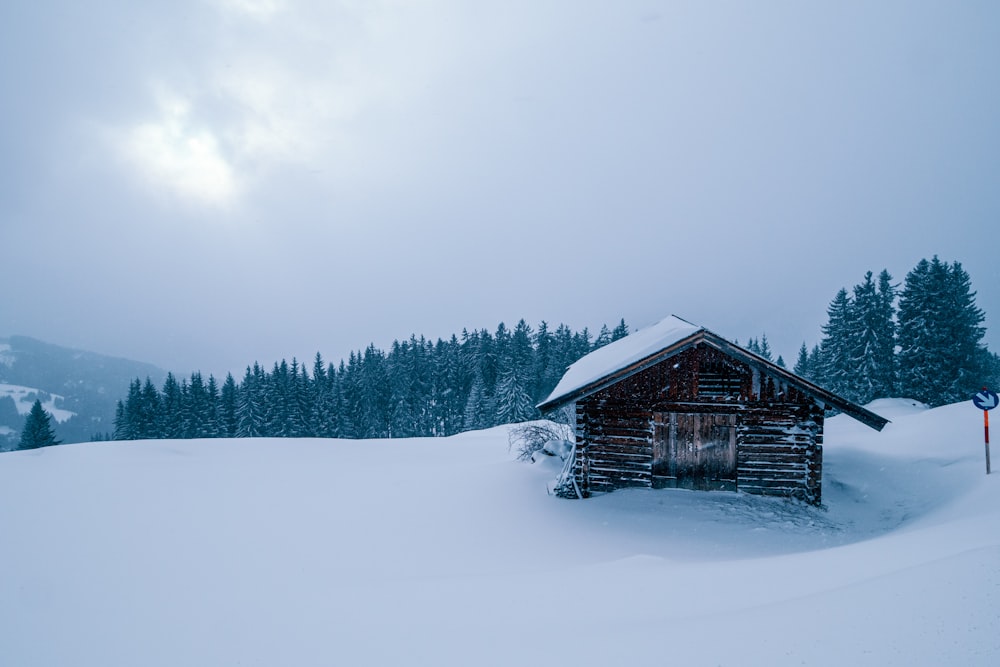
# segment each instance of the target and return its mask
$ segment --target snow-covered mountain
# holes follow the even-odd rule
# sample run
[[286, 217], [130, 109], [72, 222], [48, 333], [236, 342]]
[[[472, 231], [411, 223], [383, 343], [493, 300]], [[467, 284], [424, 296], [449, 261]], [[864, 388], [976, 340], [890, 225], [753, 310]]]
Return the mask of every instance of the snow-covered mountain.
[[40, 389], [0, 383], [0, 401], [7, 396], [12, 400], [19, 415], [24, 416], [29, 412], [35, 400], [41, 400], [43, 407], [57, 423], [62, 423], [73, 417], [77, 413], [57, 407], [64, 402], [64, 397], [57, 394], [50, 394]]
[[22, 336], [0, 338], [0, 451], [15, 446], [23, 425], [23, 418], [37, 397], [54, 418], [57, 438], [65, 442], [88, 441], [92, 436], [111, 432], [116, 402], [126, 396], [130, 381], [137, 377], [144, 378], [148, 376], [155, 382], [162, 382], [166, 372], [151, 365], [53, 345]]
[[969, 403], [929, 410], [911, 401], [894, 400], [870, 406], [893, 421], [879, 434], [843, 416], [827, 420], [823, 508], [738, 493], [635, 489], [579, 501], [556, 499], [544, 491], [559, 462], [521, 463], [509, 451], [505, 427], [440, 439], [358, 441], [266, 439], [92, 443], [0, 454], [0, 665], [330, 665], [334, 664], [529, 665], [685, 664], [696, 665], [994, 665], [1000, 652], [1000, 474], [985, 475], [982, 414]]

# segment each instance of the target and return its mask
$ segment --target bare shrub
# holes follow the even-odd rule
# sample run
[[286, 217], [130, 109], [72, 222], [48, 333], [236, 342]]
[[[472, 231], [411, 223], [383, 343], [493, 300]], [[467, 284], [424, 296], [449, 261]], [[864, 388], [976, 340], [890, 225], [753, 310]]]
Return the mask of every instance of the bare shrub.
[[516, 452], [518, 460], [529, 461], [538, 453], [564, 458], [572, 446], [573, 436], [573, 430], [569, 423], [568, 415], [566, 410], [561, 410], [549, 415], [550, 420], [541, 420], [522, 423], [511, 427], [508, 433], [509, 450]]

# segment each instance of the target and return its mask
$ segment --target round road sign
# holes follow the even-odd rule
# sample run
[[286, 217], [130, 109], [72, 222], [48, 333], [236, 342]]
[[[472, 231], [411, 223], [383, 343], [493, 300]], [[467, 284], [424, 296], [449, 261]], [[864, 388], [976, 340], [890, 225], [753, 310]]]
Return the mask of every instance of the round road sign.
[[973, 397], [973, 402], [976, 407], [983, 410], [991, 410], [996, 407], [1000, 401], [1000, 397], [995, 393], [985, 388]]

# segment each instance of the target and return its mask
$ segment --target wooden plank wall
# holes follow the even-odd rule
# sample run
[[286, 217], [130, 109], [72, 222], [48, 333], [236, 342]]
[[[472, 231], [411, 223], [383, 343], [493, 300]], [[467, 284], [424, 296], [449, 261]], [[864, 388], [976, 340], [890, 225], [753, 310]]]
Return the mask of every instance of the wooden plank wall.
[[595, 403], [577, 403], [577, 443], [586, 443], [584, 447], [578, 449], [576, 468], [577, 483], [586, 497], [592, 492], [603, 492], [626, 487], [651, 487], [652, 449], [650, 437], [652, 418], [652, 411], [620, 406], [614, 406], [609, 409]]
[[699, 365], [712, 362], [714, 377], [720, 368], [733, 369], [733, 359], [724, 358], [716, 350], [691, 349], [576, 403], [577, 453], [574, 476], [584, 496], [626, 487], [652, 487], [654, 412], [736, 413], [737, 430], [737, 489], [748, 493], [789, 496], [819, 505], [821, 493], [823, 410], [809, 399], [793, 389], [776, 384], [772, 379], [743, 368], [740, 396], [697, 397]]
[[737, 489], [748, 493], [794, 497], [818, 505], [821, 501], [822, 448], [821, 444], [822, 410], [800, 405], [772, 405], [754, 407], [748, 406], [740, 410], [737, 422]]

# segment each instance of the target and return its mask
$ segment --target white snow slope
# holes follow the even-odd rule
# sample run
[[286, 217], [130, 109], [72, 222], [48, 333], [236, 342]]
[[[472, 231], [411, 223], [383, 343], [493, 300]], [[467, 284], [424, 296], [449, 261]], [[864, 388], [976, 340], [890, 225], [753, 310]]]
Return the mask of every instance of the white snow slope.
[[[44, 393], [39, 389], [10, 384], [0, 383], [0, 398], [10, 396], [14, 401], [19, 415], [27, 415], [30, 411], [37, 396]], [[56, 399], [63, 400], [63, 396], [55, 394], [49, 394], [49, 398], [41, 405], [55, 421], [61, 423], [73, 417], [76, 413], [55, 406]]]
[[544, 493], [556, 466], [513, 461], [503, 428], [447, 438], [384, 441], [228, 440], [91, 443], [0, 455], [0, 666], [378, 665], [786, 665], [996, 665], [1000, 659], [1000, 472], [986, 476], [981, 414], [969, 403], [925, 411], [889, 400], [871, 407], [894, 421], [878, 434], [842, 416], [827, 421], [823, 509], [736, 493], [631, 489], [583, 501], [560, 500]]

